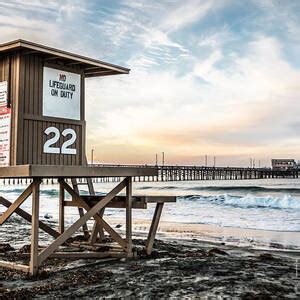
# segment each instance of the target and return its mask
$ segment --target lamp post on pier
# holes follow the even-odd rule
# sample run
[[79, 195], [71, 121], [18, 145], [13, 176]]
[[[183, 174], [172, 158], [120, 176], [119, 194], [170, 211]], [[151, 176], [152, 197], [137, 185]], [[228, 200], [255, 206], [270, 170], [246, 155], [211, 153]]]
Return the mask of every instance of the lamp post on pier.
[[91, 163], [93, 166], [94, 160], [94, 150], [92, 147], [91, 152]]

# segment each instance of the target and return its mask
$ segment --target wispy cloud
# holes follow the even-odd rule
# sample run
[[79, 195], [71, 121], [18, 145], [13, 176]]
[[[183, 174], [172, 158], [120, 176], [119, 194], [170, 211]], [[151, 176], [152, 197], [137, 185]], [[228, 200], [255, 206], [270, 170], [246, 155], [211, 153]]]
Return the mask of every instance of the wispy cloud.
[[283, 155], [300, 155], [300, 144], [298, 134], [300, 109], [298, 104], [300, 80], [299, 46], [300, 4], [296, 1], [251, 0], [246, 2], [227, 0], [147, 1], [54, 1], [0, 1], [0, 42], [21, 37], [128, 66], [132, 68], [131, 75], [87, 80], [87, 96], [88, 144], [98, 149], [98, 159], [113, 162], [149, 162], [157, 151], [164, 150], [173, 162], [196, 162], [204, 153], [222, 155], [225, 164], [236, 155], [236, 163], [242, 163], [249, 153], [267, 159], [266, 152]]
[[[131, 142], [133, 147], [142, 145], [146, 145], [148, 149], [158, 149], [162, 148], [175, 155], [175, 151], [184, 151], [192, 156], [196, 153], [203, 154], [208, 150], [214, 153], [230, 155], [233, 151], [246, 155], [250, 150], [263, 155], [263, 151], [276, 144], [276, 149], [283, 147], [289, 142], [299, 149], [300, 143], [297, 139], [297, 133], [289, 124], [297, 120], [300, 110], [296, 100], [299, 96], [300, 72], [294, 69], [284, 60], [280, 43], [276, 39], [260, 36], [257, 40], [250, 43], [249, 50], [244, 55], [235, 57], [235, 64], [229, 69], [220, 69], [215, 64], [221, 60], [226, 59], [219, 53], [214, 53], [206, 60], [195, 67], [194, 75], [179, 77], [171, 73], [146, 74], [132, 77], [123, 84], [119, 82], [118, 86], [128, 91], [122, 95], [123, 105], [116, 99], [111, 100], [120, 108], [110, 109], [103, 114], [103, 122], [99, 128], [108, 144]], [[196, 80], [197, 76], [203, 77], [209, 84], [204, 83], [199, 85]], [[115, 120], [114, 126], [110, 126], [110, 120]]]
[[176, 31], [196, 22], [199, 22], [202, 18], [206, 17], [209, 12], [217, 10], [219, 7], [224, 6], [227, 1], [203, 0], [189, 0], [182, 2], [177, 2], [171, 10], [166, 15], [162, 22], [161, 21], [160, 27], [164, 30], [168, 32]]

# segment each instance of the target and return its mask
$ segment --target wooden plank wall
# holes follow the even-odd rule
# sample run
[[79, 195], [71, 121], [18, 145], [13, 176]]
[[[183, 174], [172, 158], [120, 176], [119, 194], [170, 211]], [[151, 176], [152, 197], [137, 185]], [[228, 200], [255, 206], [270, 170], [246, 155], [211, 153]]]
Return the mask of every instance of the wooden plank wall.
[[[81, 121], [62, 119], [63, 118], [44, 117], [42, 114], [43, 72], [43, 66], [50, 64], [45, 60], [45, 56], [34, 54], [22, 54], [18, 51], [9, 55], [0, 55], [0, 81], [8, 80], [9, 84], [9, 96], [11, 100], [12, 110], [11, 159], [11, 165], [36, 164], [59, 165], [82, 165], [84, 161], [83, 158], [85, 154], [85, 130], [84, 111], [82, 111], [81, 117]], [[43, 153], [43, 146], [47, 138], [52, 138], [51, 134], [47, 137], [44, 133], [45, 128], [55, 125], [61, 132], [67, 128], [74, 129], [77, 135], [76, 143], [77, 155], [47, 154]], [[67, 138], [61, 136], [59, 140], [53, 147], [60, 147]], [[73, 68], [61, 66], [62, 70], [78, 72], [78, 67]], [[84, 84], [81, 88], [82, 92], [82, 109], [84, 109]], [[82, 82], [85, 82], [83, 77]]]
[[[76, 155], [50, 154], [43, 153], [43, 146], [47, 139], [48, 139], [54, 135], [45, 136], [45, 134], [41, 135], [47, 127], [53, 126], [57, 128], [62, 132], [66, 128], [66, 124], [61, 122], [45, 121], [29, 119], [25, 118], [23, 123], [24, 125], [24, 137], [28, 138], [28, 143], [24, 143], [23, 152], [22, 156], [25, 162], [29, 164], [50, 165], [81, 165], [81, 158], [80, 160], [81, 151]], [[67, 124], [67, 128], [74, 129], [79, 138], [81, 136], [82, 126], [73, 124]], [[58, 142], [52, 145], [55, 147], [61, 147], [62, 145], [68, 138], [61, 136]], [[76, 142], [74, 145], [78, 151], [79, 148], [80, 140], [81, 139], [77, 138]], [[30, 146], [31, 144], [33, 151], [31, 151]], [[43, 138], [34, 138], [39, 136]]]
[[17, 131], [18, 125], [18, 102], [19, 80], [19, 52], [13, 52], [8, 55], [0, 55], [0, 81], [8, 81], [8, 100], [10, 101], [12, 114], [11, 121], [11, 139], [10, 160], [10, 164], [15, 166], [16, 162], [16, 150], [17, 152], [16, 145], [17, 137], [18, 129]]
[[0, 56], [0, 81], [9, 81], [9, 56], [5, 56], [4, 55]]
[[[21, 55], [21, 72], [20, 87], [22, 85], [20, 98], [23, 103], [23, 114], [22, 118], [23, 134], [18, 140], [25, 145], [17, 163], [19, 164], [37, 164], [60, 165], [81, 165], [83, 161], [82, 157], [84, 150], [81, 146], [83, 141], [83, 130], [85, 130], [85, 121], [65, 120], [60, 118], [46, 117], [42, 116], [43, 76], [43, 67], [45, 64], [49, 67], [49, 63], [45, 62], [45, 56], [29, 54], [31, 55]], [[51, 126], [58, 128], [61, 132], [67, 128], [74, 129], [77, 135], [76, 143], [77, 155], [47, 154], [43, 153], [43, 146], [46, 140], [53, 136], [46, 136], [44, 133], [45, 129]], [[59, 141], [52, 147], [60, 147], [67, 138], [61, 135]], [[73, 69], [69, 67], [59, 66], [62, 70], [78, 72], [78, 68], [74, 67]], [[26, 140], [28, 142], [26, 147]]]

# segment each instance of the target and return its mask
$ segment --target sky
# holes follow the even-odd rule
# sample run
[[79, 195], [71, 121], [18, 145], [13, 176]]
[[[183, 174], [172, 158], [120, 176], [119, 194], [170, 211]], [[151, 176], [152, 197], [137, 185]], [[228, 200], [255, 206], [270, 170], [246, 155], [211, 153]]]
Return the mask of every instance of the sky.
[[135, 164], [154, 164], [156, 153], [160, 164], [164, 151], [166, 164], [181, 164], [204, 165], [204, 155], [208, 155], [208, 164], [212, 165], [214, 155], [218, 166], [248, 166], [251, 157], [256, 160], [256, 166], [270, 166], [270, 158], [300, 158], [300, 0], [219, 0], [151, 1], [147, 0], [93, 1], [68, 0], [60, 1], [19, 0], [5, 1], [0, 0], [0, 43], [21, 38], [117, 64], [131, 69], [130, 74], [126, 75], [86, 79], [87, 152], [89, 160], [91, 149], [95, 149], [95, 161], [100, 163]]

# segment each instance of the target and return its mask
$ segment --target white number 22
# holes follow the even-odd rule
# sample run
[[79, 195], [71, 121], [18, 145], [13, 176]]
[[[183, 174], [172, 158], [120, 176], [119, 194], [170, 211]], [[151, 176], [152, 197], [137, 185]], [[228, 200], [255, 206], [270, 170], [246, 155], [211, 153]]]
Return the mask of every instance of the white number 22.
[[53, 147], [52, 145], [56, 143], [59, 139], [60, 138], [60, 134], [59, 130], [55, 127], [49, 127], [43, 132], [47, 135], [51, 134], [49, 133], [54, 133], [54, 136], [45, 142], [43, 149], [44, 154], [45, 153], [60, 154], [58, 153], [76, 155], [77, 152], [76, 149], [68, 148], [70, 146], [75, 143], [77, 137], [76, 132], [72, 129], [69, 128], [62, 131], [62, 135], [65, 137], [71, 134], [71, 138], [65, 141], [62, 145], [61, 149], [58, 147]]

